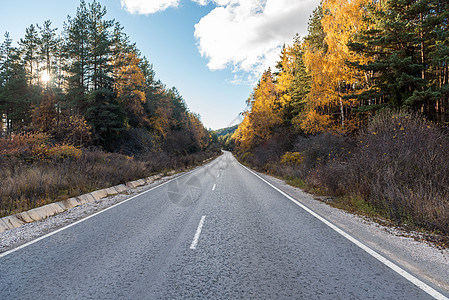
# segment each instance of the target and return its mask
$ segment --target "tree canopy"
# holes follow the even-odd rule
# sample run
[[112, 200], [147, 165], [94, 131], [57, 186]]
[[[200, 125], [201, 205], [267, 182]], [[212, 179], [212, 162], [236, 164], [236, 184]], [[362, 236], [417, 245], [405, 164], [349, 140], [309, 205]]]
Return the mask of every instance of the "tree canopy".
[[[24, 132], [41, 131], [49, 134], [58, 141], [69, 142], [81, 146], [95, 145], [111, 151], [120, 151], [128, 139], [142, 138], [141, 130], [145, 131], [145, 140], [150, 140], [154, 151], [165, 149], [179, 153], [185, 153], [203, 150], [208, 146], [210, 139], [209, 133], [202, 124], [199, 115], [190, 112], [183, 98], [175, 88], [168, 88], [157, 79], [151, 63], [147, 58], [142, 56], [136, 45], [131, 43], [119, 21], [105, 19], [107, 9], [95, 0], [89, 3], [81, 0], [74, 16], [68, 17], [61, 30], [55, 28], [50, 20], [44, 21], [42, 25], [32, 23], [25, 31], [25, 36], [19, 40], [16, 47], [7, 32], [0, 46], [0, 129], [3, 136]], [[187, 137], [174, 142], [173, 136]]]

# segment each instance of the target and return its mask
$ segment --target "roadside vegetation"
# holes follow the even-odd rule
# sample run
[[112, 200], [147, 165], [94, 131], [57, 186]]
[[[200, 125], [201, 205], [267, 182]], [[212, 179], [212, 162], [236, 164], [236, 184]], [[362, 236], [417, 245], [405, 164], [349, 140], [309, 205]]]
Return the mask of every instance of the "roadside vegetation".
[[0, 184], [0, 217], [5, 216], [100, 189], [147, 177], [159, 173], [165, 173], [172, 170], [182, 170], [199, 165], [206, 159], [219, 155], [217, 150], [203, 151], [182, 155], [158, 151], [138, 154], [134, 156], [130, 156], [118, 153], [111, 153], [93, 149], [83, 149], [68, 145], [59, 145], [51, 143], [48, 135], [39, 133], [37, 134], [16, 135], [8, 139], [0, 139], [0, 170], [2, 177]]
[[61, 31], [57, 29], [49, 19], [41, 24], [32, 24], [24, 30], [25, 34], [19, 41], [13, 41], [6, 32], [0, 46], [0, 175], [0, 217], [94, 190], [145, 177], [160, 172], [192, 166], [218, 154], [218, 143], [203, 125], [200, 116], [190, 111], [176, 87], [167, 87], [157, 78], [150, 62], [131, 41], [118, 21], [105, 19], [107, 9], [98, 2], [81, 0], [75, 15], [67, 19]]
[[307, 36], [294, 38], [293, 44], [284, 46], [275, 70], [268, 69], [262, 76], [247, 102], [249, 108], [244, 119], [232, 137], [232, 146], [239, 159], [250, 166], [282, 177], [290, 183], [318, 195], [332, 197], [331, 204], [348, 210], [383, 219], [387, 223], [438, 234], [440, 238], [440, 245], [449, 245], [449, 170], [447, 162], [449, 158], [449, 134], [447, 126], [449, 121], [448, 24], [448, 3], [439, 1], [406, 0], [369, 1], [323, 0], [310, 19]]

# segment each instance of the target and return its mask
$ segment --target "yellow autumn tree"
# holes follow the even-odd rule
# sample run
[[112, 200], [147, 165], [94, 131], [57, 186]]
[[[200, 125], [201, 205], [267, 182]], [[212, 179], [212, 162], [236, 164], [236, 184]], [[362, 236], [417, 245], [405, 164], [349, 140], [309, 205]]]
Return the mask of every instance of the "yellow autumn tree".
[[192, 113], [188, 113], [189, 127], [189, 132], [191, 133], [196, 145], [198, 145], [199, 149], [199, 151], [206, 149], [206, 148], [210, 141], [210, 134], [205, 128], [202, 123], [199, 115]]
[[282, 124], [282, 104], [277, 97], [276, 88], [270, 68], [269, 70], [264, 73], [259, 83], [248, 101], [251, 110], [245, 114], [245, 119], [236, 131], [233, 137], [241, 150], [248, 151], [255, 146], [260, 144], [268, 140], [272, 133], [273, 128], [278, 125]]
[[120, 62], [116, 63], [119, 67], [116, 71], [116, 77], [114, 83], [114, 89], [117, 94], [117, 99], [123, 106], [128, 115], [129, 121], [133, 127], [144, 125], [148, 123], [144, 113], [144, 109], [142, 104], [146, 102], [146, 96], [143, 90], [145, 83], [145, 77], [139, 65], [141, 60], [140, 59], [135, 52], [123, 53], [119, 58]]
[[305, 131], [309, 133], [315, 133], [327, 130], [333, 130], [347, 132], [353, 131], [357, 126], [357, 120], [350, 110], [358, 104], [354, 100], [343, 97], [354, 92], [353, 86], [364, 81], [364, 74], [349, 65], [348, 62], [360, 61], [361, 57], [356, 57], [354, 53], [350, 51], [347, 45], [356, 34], [367, 26], [363, 18], [364, 14], [364, 7], [372, 0], [323, 0], [321, 24], [324, 35], [324, 41], [325, 46], [319, 49], [307, 40], [303, 44], [305, 64], [309, 73], [312, 77], [312, 84], [310, 93], [308, 97], [306, 110], [297, 124]]
[[279, 101], [281, 106], [284, 106], [291, 102], [292, 98], [291, 94], [291, 90], [294, 78], [295, 59], [296, 59], [294, 50], [293, 46], [288, 45], [284, 47], [281, 53], [281, 59], [277, 66], [279, 70], [276, 82], [276, 91], [279, 96]]
[[150, 120], [151, 126], [159, 135], [165, 138], [171, 129], [174, 125], [173, 112], [173, 106], [170, 100], [171, 100], [167, 93], [165, 89], [162, 89], [158, 91], [159, 98], [158, 96], [157, 105], [154, 113]]
[[245, 112], [243, 121], [241, 122], [232, 137], [236, 144], [238, 149], [243, 152], [247, 152], [252, 148], [253, 144], [254, 135], [254, 131], [252, 130], [250, 118], [249, 116], [250, 112]]

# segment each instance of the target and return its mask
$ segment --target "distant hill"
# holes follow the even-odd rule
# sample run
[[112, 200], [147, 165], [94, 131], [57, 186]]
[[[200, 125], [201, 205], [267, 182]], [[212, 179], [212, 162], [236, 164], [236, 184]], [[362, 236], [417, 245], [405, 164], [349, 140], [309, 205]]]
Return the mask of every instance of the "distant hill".
[[221, 129], [214, 131], [219, 143], [221, 144], [222, 149], [230, 151], [233, 151], [234, 145], [234, 143], [232, 139], [232, 136], [238, 127], [238, 124], [233, 126]]
[[223, 136], [230, 134], [232, 135], [235, 132], [238, 127], [238, 125], [234, 125], [234, 126], [229, 127], [216, 130], [215, 133], [216, 133], [218, 137]]

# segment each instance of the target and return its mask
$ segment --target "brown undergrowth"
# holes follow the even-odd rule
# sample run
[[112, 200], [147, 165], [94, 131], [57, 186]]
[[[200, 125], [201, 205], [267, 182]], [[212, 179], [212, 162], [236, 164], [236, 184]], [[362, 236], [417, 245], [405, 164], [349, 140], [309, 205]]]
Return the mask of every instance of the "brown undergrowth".
[[2, 139], [0, 147], [3, 151], [0, 155], [0, 172], [2, 176], [0, 183], [0, 217], [9, 215], [53, 202], [76, 196], [99, 189], [116, 185], [147, 177], [156, 173], [166, 172], [170, 170], [179, 170], [201, 164], [204, 160], [217, 155], [217, 152], [202, 152], [181, 156], [171, 155], [161, 152], [152, 152], [136, 157], [132, 157], [115, 153], [107, 153], [97, 150], [83, 150], [67, 145], [51, 145], [45, 135], [38, 134], [38, 136], [32, 135], [17, 137], [14, 141]]

